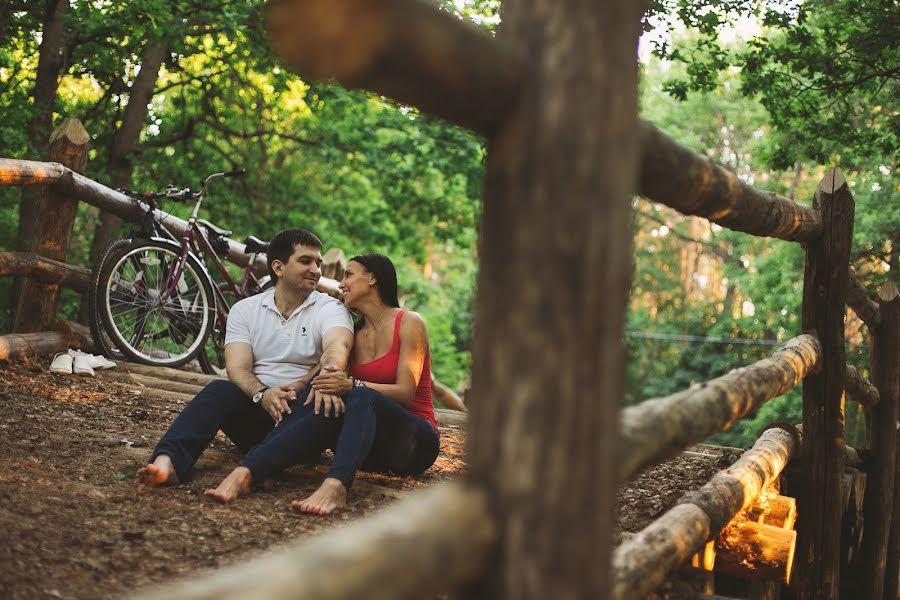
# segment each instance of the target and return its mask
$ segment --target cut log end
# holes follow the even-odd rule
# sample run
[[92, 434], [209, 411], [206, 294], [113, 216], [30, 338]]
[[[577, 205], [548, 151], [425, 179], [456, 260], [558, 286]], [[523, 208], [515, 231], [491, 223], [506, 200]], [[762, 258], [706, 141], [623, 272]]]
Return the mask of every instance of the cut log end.
[[895, 284], [890, 279], [878, 290], [878, 297], [881, 302], [891, 302], [900, 297], [900, 292]]

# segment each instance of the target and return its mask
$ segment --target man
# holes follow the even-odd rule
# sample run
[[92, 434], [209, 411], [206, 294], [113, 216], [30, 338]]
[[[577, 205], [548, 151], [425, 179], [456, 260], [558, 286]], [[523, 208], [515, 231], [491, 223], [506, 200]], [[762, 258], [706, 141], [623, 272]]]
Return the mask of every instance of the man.
[[[322, 243], [313, 233], [300, 229], [280, 231], [271, 242], [267, 254], [269, 272], [275, 282], [274, 289], [240, 301], [233, 306], [228, 317], [225, 345], [225, 360], [229, 381], [215, 381], [206, 386], [179, 415], [155, 448], [148, 464], [137, 471], [138, 482], [151, 487], [185, 481], [195, 463], [220, 429], [245, 453], [262, 441], [284, 416], [298, 409], [311, 412], [310, 419], [317, 420], [309, 443], [321, 451], [339, 429], [343, 404], [340, 398], [306, 389], [318, 363], [345, 369], [353, 340], [353, 326], [349, 312], [339, 301], [315, 290], [321, 275]], [[206, 494], [222, 501], [230, 501], [249, 486], [249, 478], [230, 478]], [[291, 406], [300, 391], [305, 402], [300, 406]]]

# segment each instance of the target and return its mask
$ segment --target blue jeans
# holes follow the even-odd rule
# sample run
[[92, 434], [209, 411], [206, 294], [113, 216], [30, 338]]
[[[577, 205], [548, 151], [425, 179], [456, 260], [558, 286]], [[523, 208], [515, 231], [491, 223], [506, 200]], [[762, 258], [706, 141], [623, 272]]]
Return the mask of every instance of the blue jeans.
[[422, 473], [433, 464], [439, 454], [440, 446], [438, 434], [426, 420], [413, 415], [402, 406], [378, 392], [366, 387], [355, 387], [346, 400], [347, 408], [342, 429], [334, 450], [334, 460], [328, 476], [339, 479], [348, 490], [359, 467], [367, 471], [388, 471], [402, 475], [416, 475]]
[[[291, 405], [292, 411], [277, 429], [274, 422], [261, 406], [252, 402], [237, 385], [229, 381], [221, 380], [209, 383], [181, 412], [153, 451], [150, 462], [163, 453], [169, 456], [180, 482], [187, 479], [195, 462], [211, 442], [220, 428], [242, 452], [249, 452], [242, 463], [250, 469], [254, 480], [261, 480], [297, 462], [314, 458], [326, 448], [333, 446], [340, 431], [342, 418], [327, 418], [314, 414], [312, 405], [302, 406], [311, 388], [307, 387]], [[276, 438], [286, 430], [285, 423], [291, 423], [291, 430], [297, 437], [296, 443], [289, 446], [290, 456], [280, 456], [273, 452], [260, 453], [255, 461], [258, 446], [272, 438]]]

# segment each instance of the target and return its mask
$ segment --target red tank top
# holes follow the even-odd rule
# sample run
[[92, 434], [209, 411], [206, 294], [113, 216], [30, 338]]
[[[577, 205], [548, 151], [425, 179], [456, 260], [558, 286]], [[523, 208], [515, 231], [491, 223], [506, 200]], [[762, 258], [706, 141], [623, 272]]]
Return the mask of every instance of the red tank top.
[[[367, 363], [352, 365], [349, 370], [352, 377], [373, 383], [396, 384], [400, 353], [400, 336], [399, 331], [402, 318], [407, 311], [402, 309], [397, 315], [395, 321], [392, 345], [390, 349], [386, 354]], [[432, 398], [430, 359], [430, 350], [427, 350], [423, 367], [412, 404], [407, 410], [413, 415], [423, 418], [431, 424], [435, 431], [439, 433], [434, 414]]]

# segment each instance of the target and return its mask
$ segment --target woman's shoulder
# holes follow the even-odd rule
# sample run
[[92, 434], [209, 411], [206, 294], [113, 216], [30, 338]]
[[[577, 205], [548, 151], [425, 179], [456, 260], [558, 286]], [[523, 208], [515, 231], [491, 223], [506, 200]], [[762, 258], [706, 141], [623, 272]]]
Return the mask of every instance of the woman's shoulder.
[[424, 319], [419, 313], [409, 310], [404, 310], [400, 326], [400, 335], [426, 335], [426, 325]]

